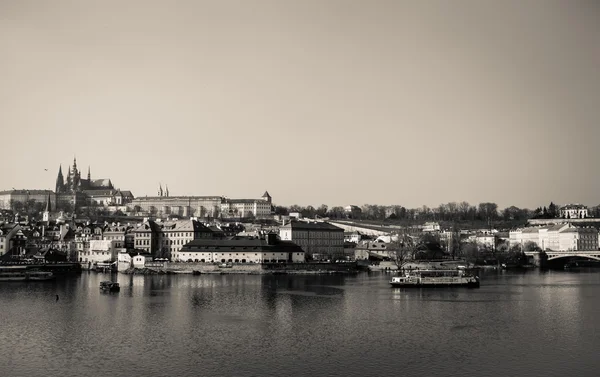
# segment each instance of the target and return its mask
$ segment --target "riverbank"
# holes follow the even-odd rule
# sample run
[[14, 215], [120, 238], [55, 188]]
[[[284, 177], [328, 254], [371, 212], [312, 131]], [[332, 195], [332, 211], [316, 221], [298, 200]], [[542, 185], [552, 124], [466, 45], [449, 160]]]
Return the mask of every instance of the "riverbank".
[[143, 268], [130, 268], [121, 272], [127, 274], [147, 275], [160, 274], [225, 274], [282, 275], [294, 274], [298, 275], [303, 274], [346, 274], [355, 273], [359, 271], [358, 267], [356, 263], [295, 263], [279, 264], [275, 263], [271, 264], [236, 264], [224, 267], [215, 264], [199, 263], [178, 263], [166, 262]]

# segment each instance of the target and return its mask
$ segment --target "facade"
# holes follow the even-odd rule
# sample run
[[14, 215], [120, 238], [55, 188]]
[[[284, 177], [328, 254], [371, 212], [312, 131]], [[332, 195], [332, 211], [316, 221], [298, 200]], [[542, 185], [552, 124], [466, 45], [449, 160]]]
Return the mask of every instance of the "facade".
[[13, 208], [15, 202], [21, 203], [21, 205], [28, 203], [39, 203], [45, 205], [50, 200], [50, 204], [52, 208], [55, 208], [56, 202], [56, 196], [51, 190], [16, 190], [0, 191], [0, 209], [8, 210]]
[[124, 225], [119, 224], [114, 224], [106, 226], [103, 230], [102, 239], [107, 240], [115, 240], [115, 248], [126, 248], [125, 241], [125, 235], [129, 227]]
[[194, 220], [156, 221], [146, 219], [143, 223], [132, 231], [134, 235], [134, 248], [157, 257], [176, 259], [178, 258], [178, 253], [185, 244], [197, 239], [212, 239], [213, 233], [210, 229], [198, 221]]
[[441, 230], [439, 223], [435, 222], [426, 222], [423, 227], [423, 232], [437, 232]]
[[127, 207], [135, 212], [142, 212], [154, 216], [160, 217], [167, 216], [198, 217], [219, 217], [222, 199], [220, 196], [156, 196], [152, 197], [139, 197], [134, 199]]
[[559, 209], [559, 216], [562, 218], [571, 219], [575, 219], [588, 218], [588, 210], [586, 206], [579, 204], [570, 204], [565, 206], [564, 206]]
[[515, 231], [511, 231], [509, 236], [510, 242], [510, 246], [519, 245], [523, 246], [529, 242], [533, 243], [543, 250], [564, 251], [589, 250], [598, 250], [598, 244], [599, 234], [597, 229], [576, 227], [569, 224], [558, 224], [553, 226], [541, 227], [535, 227], [520, 229]]
[[198, 221], [196, 220], [180, 220], [176, 221], [168, 221], [157, 223], [160, 229], [159, 238], [159, 243], [162, 249], [161, 256], [165, 257], [170, 255], [173, 260], [178, 259], [178, 254], [184, 245], [196, 239], [212, 239], [213, 233], [210, 229]]
[[343, 256], [344, 248], [344, 230], [326, 222], [313, 222], [293, 221], [281, 227], [279, 233], [281, 240], [291, 241], [300, 246], [312, 259], [332, 259]]
[[0, 227], [0, 256], [10, 253], [11, 255], [18, 256], [25, 254], [25, 245], [26, 237], [23, 233], [21, 225], [15, 224], [11, 224], [9, 225]]
[[221, 218], [236, 218], [255, 217], [260, 218], [268, 216], [272, 213], [272, 199], [267, 191], [260, 199], [231, 199], [220, 196], [169, 196], [168, 191], [163, 191], [161, 186], [158, 196], [136, 198], [128, 204], [129, 209], [135, 212], [141, 212], [160, 217], [173, 216], [206, 218], [204, 217]]
[[88, 242], [90, 243], [89, 250], [79, 253], [79, 262], [85, 265], [86, 263], [89, 267], [93, 267], [99, 263], [111, 263], [117, 261], [117, 248], [115, 247], [116, 241], [112, 240], [92, 240]]
[[305, 253], [299, 246], [292, 242], [277, 240], [276, 235], [270, 234], [266, 238], [232, 237], [217, 240], [215, 239], [199, 239], [192, 241], [185, 245], [178, 254], [176, 261], [185, 262], [226, 263], [279, 263], [288, 262], [299, 263], [305, 261]]

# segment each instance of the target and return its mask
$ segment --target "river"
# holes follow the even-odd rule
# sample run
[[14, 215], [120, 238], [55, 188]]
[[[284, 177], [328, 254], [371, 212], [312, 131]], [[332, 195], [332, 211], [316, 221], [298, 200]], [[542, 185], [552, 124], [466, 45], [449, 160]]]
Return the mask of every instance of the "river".
[[2, 323], [0, 334], [0, 376], [282, 376], [443, 376], [452, 375], [485, 376], [593, 376], [600, 374], [600, 336], [596, 332], [600, 316], [600, 272], [530, 272], [526, 273], [501, 272], [484, 275], [480, 289], [443, 289], [421, 290], [392, 289], [388, 285], [389, 273], [363, 273], [356, 275], [278, 275], [171, 275], [149, 276], [114, 275], [121, 285], [121, 293], [101, 293], [98, 286], [108, 275], [85, 272], [81, 275], [52, 282], [0, 282], [0, 316]]

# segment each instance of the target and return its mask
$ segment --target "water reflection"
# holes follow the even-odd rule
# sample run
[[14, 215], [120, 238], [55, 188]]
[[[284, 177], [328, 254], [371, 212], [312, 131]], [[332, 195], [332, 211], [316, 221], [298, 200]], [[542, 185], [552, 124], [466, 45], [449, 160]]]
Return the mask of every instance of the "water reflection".
[[391, 289], [386, 274], [301, 276], [289, 275], [169, 275], [149, 276], [115, 275], [121, 286], [121, 293], [105, 294], [99, 291], [99, 282], [110, 276], [92, 273], [47, 284], [0, 284], [0, 315], [5, 319], [0, 346], [0, 375], [38, 375], [41, 370], [50, 375], [77, 376], [105, 371], [113, 375], [267, 375], [337, 375], [354, 376], [404, 373], [416, 375], [446, 375], [449, 369], [458, 374], [497, 375], [588, 374], [600, 366], [594, 352], [600, 345], [592, 330], [600, 307], [596, 298], [600, 292], [600, 279], [598, 274], [535, 273], [500, 273], [485, 275], [481, 289], [435, 289], [429, 290]]

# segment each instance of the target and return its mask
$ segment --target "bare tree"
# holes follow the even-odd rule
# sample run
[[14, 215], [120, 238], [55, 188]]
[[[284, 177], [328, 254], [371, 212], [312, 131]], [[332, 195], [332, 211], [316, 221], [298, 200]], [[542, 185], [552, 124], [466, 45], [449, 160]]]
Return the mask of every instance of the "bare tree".
[[416, 251], [416, 246], [414, 241], [409, 235], [405, 233], [398, 234], [398, 239], [391, 242], [388, 248], [390, 257], [394, 263], [395, 263], [399, 270], [403, 269], [403, 266], [409, 261], [413, 259]]

